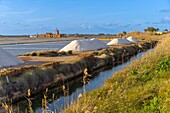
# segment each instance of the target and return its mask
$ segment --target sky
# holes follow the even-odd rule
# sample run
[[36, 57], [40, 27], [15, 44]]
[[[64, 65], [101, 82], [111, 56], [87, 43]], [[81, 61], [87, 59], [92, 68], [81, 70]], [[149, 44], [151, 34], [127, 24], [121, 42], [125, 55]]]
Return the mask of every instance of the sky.
[[168, 29], [170, 30], [170, 0], [0, 0], [0, 35], [18, 35], [37, 34], [49, 32], [55, 33], [56, 26], [58, 27], [61, 33], [65, 33], [69, 34], [73, 33], [88, 34], [86, 33], [93, 34], [104, 33], [108, 34], [112, 34], [125, 31], [128, 32], [135, 30], [142, 31], [146, 28], [150, 26], [157, 27], [161, 30]]

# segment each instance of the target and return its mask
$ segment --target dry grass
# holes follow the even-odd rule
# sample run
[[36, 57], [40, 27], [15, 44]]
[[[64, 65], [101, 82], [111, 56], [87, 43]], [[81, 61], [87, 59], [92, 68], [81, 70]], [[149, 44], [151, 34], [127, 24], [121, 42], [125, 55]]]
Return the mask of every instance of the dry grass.
[[133, 36], [139, 40], [143, 40], [147, 41], [158, 40], [158, 41], [164, 39], [162, 38], [166, 38], [168, 35], [167, 34], [159, 35], [155, 35], [151, 33], [147, 33], [137, 32], [131, 32], [127, 34], [123, 37], [126, 37]]

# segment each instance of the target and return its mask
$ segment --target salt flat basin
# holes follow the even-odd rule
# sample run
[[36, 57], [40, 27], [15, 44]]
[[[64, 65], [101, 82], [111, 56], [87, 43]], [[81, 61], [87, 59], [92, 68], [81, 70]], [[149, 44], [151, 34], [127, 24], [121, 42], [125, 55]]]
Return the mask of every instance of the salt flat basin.
[[10, 52], [11, 53], [16, 56], [19, 55], [29, 52], [37, 51], [46, 50], [58, 50], [63, 47], [71, 41], [65, 41], [63, 42], [48, 42], [36, 43], [20, 44], [4, 45], [0, 45], [0, 47], [1, 47], [6, 50]]
[[[62, 48], [69, 43], [71, 42], [69, 41], [63, 41], [61, 42], [47, 42], [35, 43], [19, 44], [4, 45], [0, 45], [0, 47], [1, 47], [6, 50], [10, 52], [12, 54], [16, 56], [19, 55], [29, 52], [37, 51], [46, 50], [58, 50]], [[106, 43], [109, 41], [103, 41]]]

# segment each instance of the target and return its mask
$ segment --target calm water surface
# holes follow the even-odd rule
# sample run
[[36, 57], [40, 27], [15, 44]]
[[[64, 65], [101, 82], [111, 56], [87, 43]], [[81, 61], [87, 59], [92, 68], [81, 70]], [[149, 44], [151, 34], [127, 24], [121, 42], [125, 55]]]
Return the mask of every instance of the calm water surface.
[[36, 43], [22, 44], [6, 45], [0, 45], [0, 47], [1, 47], [6, 50], [10, 52], [11, 53], [16, 56], [16, 55], [20, 55], [24, 53], [36, 51], [47, 50], [58, 50], [60, 49], [69, 43], [71, 41], [65, 41], [63, 42], [50, 42]]

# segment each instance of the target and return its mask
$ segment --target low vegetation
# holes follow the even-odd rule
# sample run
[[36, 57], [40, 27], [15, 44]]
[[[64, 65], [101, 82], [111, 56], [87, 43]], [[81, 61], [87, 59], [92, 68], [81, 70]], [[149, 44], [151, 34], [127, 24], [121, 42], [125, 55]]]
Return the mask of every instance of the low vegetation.
[[139, 40], [148, 41], [158, 40], [157, 41], [164, 39], [162, 38], [167, 38], [169, 36], [169, 32], [168, 34], [156, 35], [155, 34], [155, 33], [150, 32], [146, 32], [146, 33], [135, 31], [131, 31], [133, 32], [130, 32], [123, 36], [126, 37], [133, 36]]
[[166, 113], [170, 112], [170, 56], [170, 44], [169, 46], [170, 39], [170, 35], [165, 35], [163, 39], [155, 49], [154, 51], [144, 56], [140, 59], [135, 61], [128, 67], [117, 73], [104, 84], [104, 86], [91, 92], [90, 92], [81, 99], [73, 104], [72, 106], [64, 111], [62, 112], [69, 113], [73, 113], [77, 111], [80, 113], [117, 113], [121, 112], [126, 113]]
[[63, 52], [59, 52], [56, 50], [50, 50], [46, 51], [42, 51], [32, 52], [20, 55], [21, 56], [37, 56], [46, 57], [50, 57], [63, 56], [67, 56], [72, 55], [72, 51], [71, 50], [67, 52], [61, 51]]

